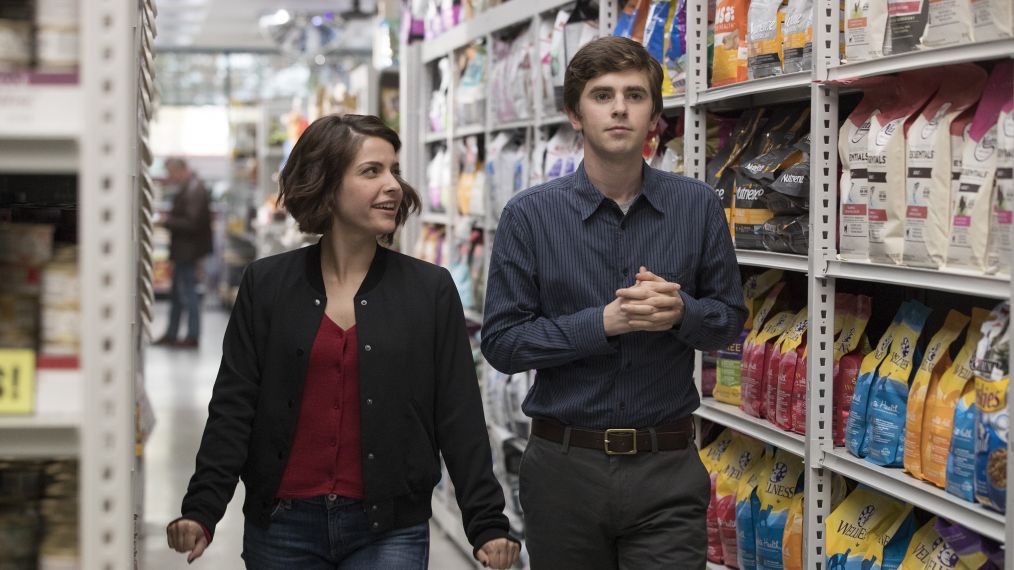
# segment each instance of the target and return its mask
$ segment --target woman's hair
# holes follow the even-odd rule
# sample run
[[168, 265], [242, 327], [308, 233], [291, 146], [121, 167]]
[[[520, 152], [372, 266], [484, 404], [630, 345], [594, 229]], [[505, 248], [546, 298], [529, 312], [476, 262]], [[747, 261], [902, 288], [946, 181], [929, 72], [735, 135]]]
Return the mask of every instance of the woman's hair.
[[662, 94], [663, 71], [660, 65], [641, 44], [630, 39], [616, 36], [608, 36], [594, 40], [578, 50], [565, 72], [564, 85], [564, 108], [580, 116], [579, 102], [587, 82], [608, 73], [634, 70], [643, 72], [647, 76], [652, 104], [652, 116], [656, 116], [663, 111]]
[[[331, 227], [343, 177], [353, 162], [366, 137], [378, 137], [390, 143], [398, 153], [401, 145], [398, 134], [375, 116], [348, 114], [322, 116], [307, 127], [294, 146], [280, 176], [277, 204], [282, 204], [297, 222], [301, 231], [313, 234], [323, 234]], [[404, 223], [410, 214], [419, 211], [421, 203], [418, 193], [399, 175], [395, 175], [404, 194], [395, 219], [398, 228]], [[393, 233], [383, 237], [383, 241], [389, 244], [393, 238]]]

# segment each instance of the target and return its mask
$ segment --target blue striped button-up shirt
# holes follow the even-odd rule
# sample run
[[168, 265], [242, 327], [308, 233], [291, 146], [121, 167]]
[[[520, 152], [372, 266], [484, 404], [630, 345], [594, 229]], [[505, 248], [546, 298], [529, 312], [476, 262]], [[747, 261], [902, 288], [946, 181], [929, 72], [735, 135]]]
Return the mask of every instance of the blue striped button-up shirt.
[[[576, 173], [529, 189], [512, 198], [502, 213], [491, 254], [482, 336], [482, 352], [495, 369], [508, 373], [537, 369], [535, 382], [522, 407], [530, 417], [552, 418], [569, 425], [598, 429], [650, 427], [691, 415], [700, 402], [693, 380], [694, 349], [713, 350], [728, 344], [741, 333], [746, 316], [738, 265], [723, 209], [714, 191], [701, 182], [643, 166], [642, 191], [626, 215], [590, 183], [582, 164]], [[604, 307], [615, 299], [615, 290], [631, 286], [641, 265], [668, 281], [680, 284], [685, 311], [681, 325], [667, 332], [638, 332], [606, 338], [603, 317]]]

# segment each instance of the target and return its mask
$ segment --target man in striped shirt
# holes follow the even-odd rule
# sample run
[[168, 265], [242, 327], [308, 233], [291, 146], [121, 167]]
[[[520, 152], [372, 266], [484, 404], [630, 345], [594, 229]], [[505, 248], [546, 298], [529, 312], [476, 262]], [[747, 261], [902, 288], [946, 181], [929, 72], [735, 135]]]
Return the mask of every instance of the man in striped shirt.
[[564, 99], [570, 122], [584, 136], [584, 161], [574, 174], [531, 188], [515, 196], [503, 210], [492, 252], [482, 336], [482, 352], [495, 368], [509, 374], [537, 368], [538, 374], [522, 408], [533, 420], [531, 439], [522, 462], [520, 498], [525, 515], [527, 545], [533, 569], [704, 568], [706, 556], [705, 518], [711, 483], [694, 446], [691, 414], [700, 403], [693, 379], [694, 351], [722, 348], [741, 332], [746, 316], [736, 258], [722, 206], [713, 190], [701, 182], [649, 168], [641, 158], [642, 144], [662, 112], [662, 69], [640, 44], [624, 38], [610, 37], [593, 41], [576, 53], [565, 74]]

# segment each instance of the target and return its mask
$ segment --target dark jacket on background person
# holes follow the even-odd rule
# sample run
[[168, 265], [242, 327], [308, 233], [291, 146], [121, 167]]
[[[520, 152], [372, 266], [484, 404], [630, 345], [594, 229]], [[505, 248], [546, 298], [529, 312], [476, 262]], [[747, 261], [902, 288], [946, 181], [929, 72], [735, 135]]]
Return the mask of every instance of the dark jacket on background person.
[[208, 191], [198, 177], [192, 175], [186, 183], [182, 185], [173, 200], [172, 209], [164, 224], [171, 232], [170, 261], [193, 262], [212, 252], [212, 240], [211, 217]]
[[[422, 523], [431, 516], [431, 493], [442, 475], [438, 453], [442, 453], [456, 491], [468, 540], [475, 548], [509, 533], [503, 490], [493, 475], [491, 453], [474, 365], [459, 296], [449, 273], [444, 269], [380, 247], [354, 300], [358, 336], [364, 505], [371, 529], [381, 532]], [[241, 476], [247, 489], [243, 512], [254, 525], [267, 529], [297, 425], [309, 355], [327, 303], [320, 265], [320, 243], [253, 262], [245, 270], [223, 343], [223, 357], [209, 408], [209, 418], [197, 457], [197, 466], [182, 505], [182, 516], [202, 523], [213, 534]]]

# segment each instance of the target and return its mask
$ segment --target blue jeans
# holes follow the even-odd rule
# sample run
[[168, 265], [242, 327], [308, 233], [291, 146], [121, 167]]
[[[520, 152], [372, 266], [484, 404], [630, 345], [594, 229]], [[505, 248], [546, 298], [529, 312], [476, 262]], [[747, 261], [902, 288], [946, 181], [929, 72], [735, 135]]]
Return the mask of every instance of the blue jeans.
[[429, 546], [429, 526], [426, 522], [410, 527], [376, 534], [369, 530], [365, 511], [361, 501], [334, 495], [328, 495], [309, 499], [281, 500], [272, 514], [270, 527], [266, 531], [246, 521], [244, 532], [243, 559], [250, 570], [380, 570], [424, 570], [428, 568]]
[[188, 312], [187, 338], [197, 340], [200, 336], [200, 303], [197, 288], [197, 261], [183, 262], [176, 261], [173, 265], [170, 316], [166, 337], [173, 340], [177, 339], [182, 312], [185, 306]]

